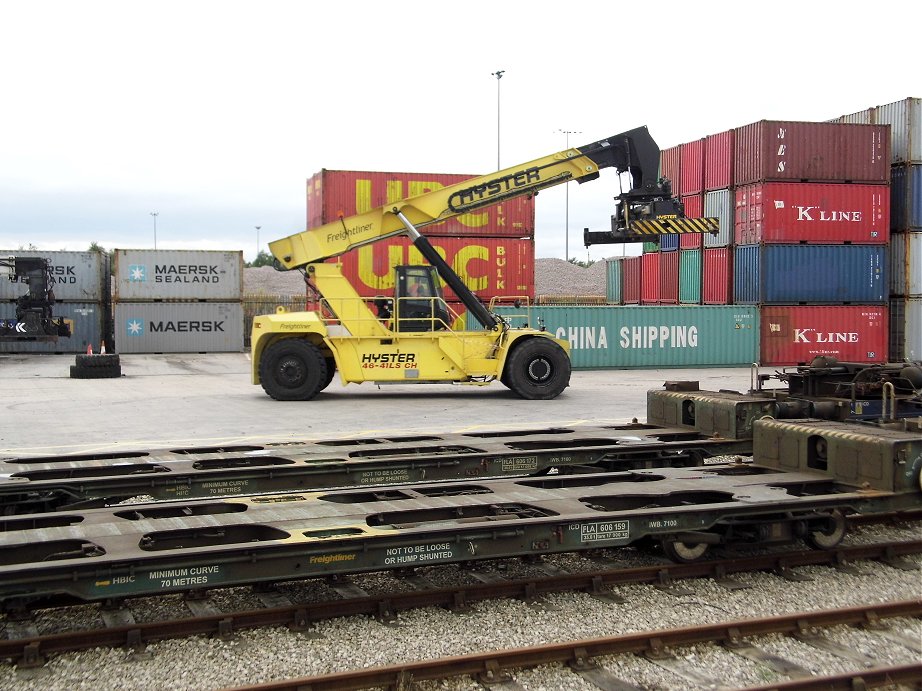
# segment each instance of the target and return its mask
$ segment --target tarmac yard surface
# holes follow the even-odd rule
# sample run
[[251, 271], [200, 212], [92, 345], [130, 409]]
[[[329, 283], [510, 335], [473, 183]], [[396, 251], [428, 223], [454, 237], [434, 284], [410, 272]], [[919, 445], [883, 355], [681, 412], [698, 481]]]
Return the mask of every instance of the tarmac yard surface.
[[497, 381], [487, 386], [408, 384], [378, 386], [371, 384], [341, 386], [338, 377], [314, 401], [276, 402], [251, 383], [249, 353], [121, 355], [121, 379], [78, 380], [68, 377], [74, 355], [0, 354], [0, 455], [35, 456], [134, 449], [347, 438], [390, 434], [463, 432], [472, 430], [544, 428], [553, 426], [600, 425], [646, 419], [646, 393], [669, 380], [697, 380], [703, 390], [729, 389], [744, 392], [750, 388], [751, 368], [619, 370], [573, 371], [569, 388], [554, 401], [521, 400]]

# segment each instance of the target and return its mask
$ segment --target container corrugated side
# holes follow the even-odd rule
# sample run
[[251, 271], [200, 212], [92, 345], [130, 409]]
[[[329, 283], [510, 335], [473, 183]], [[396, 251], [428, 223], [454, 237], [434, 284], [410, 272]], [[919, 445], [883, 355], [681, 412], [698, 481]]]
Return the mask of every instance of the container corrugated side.
[[886, 302], [888, 290], [886, 270], [888, 247], [880, 245], [746, 245], [737, 247], [734, 265], [734, 301], [738, 304], [833, 304], [838, 303], [873, 304]]
[[641, 256], [632, 256], [624, 259], [622, 273], [622, 301], [626, 304], [640, 304], [642, 289], [643, 260]]
[[733, 274], [732, 270], [734, 253], [733, 248], [723, 247], [703, 249], [702, 262], [702, 288], [701, 295], [703, 304], [729, 304], [733, 302]]
[[[500, 296], [535, 296], [535, 245], [533, 239], [485, 237], [433, 237], [429, 239], [433, 246], [460, 277], [467, 287], [483, 299]], [[394, 288], [394, 267], [398, 265], [427, 264], [418, 250], [406, 237], [396, 237], [355, 249], [329, 261], [342, 264], [342, 271], [361, 297], [392, 295]], [[443, 286], [446, 300], [456, 300], [457, 296], [447, 286]]]
[[579, 369], [608, 368], [658, 368], [750, 365], [758, 357], [758, 308], [750, 306], [630, 306], [564, 307], [534, 307], [531, 312], [533, 322], [542, 319], [548, 331], [558, 337], [569, 340], [573, 367]]
[[660, 285], [659, 269], [660, 265], [660, 258], [663, 253], [641, 254], [642, 268], [640, 280], [641, 284], [641, 293], [640, 300], [641, 304], [658, 304], [660, 295], [659, 289]]
[[[704, 194], [696, 194], [682, 197], [682, 201], [686, 218], [699, 218], [703, 216], [704, 198]], [[704, 233], [685, 233], [680, 235], [679, 244], [680, 249], [696, 249], [702, 247], [703, 237]]]
[[671, 183], [673, 196], [681, 194], [681, 151], [682, 145], [678, 145], [670, 148], [661, 150], [660, 161], [659, 177], [668, 179]]
[[905, 360], [917, 361], [922, 360], [922, 298], [899, 298], [890, 300], [890, 324], [889, 359], [894, 362]]
[[135, 303], [121, 302], [114, 305], [114, 326], [116, 345], [120, 353], [190, 353], [239, 352], [243, 350], [243, 332], [244, 320], [242, 303], [196, 302], [141, 302]]
[[762, 306], [761, 311], [761, 335], [760, 364], [765, 365], [807, 365], [817, 356], [832, 356], [844, 362], [885, 362], [888, 357], [888, 307], [884, 305], [864, 305], [842, 306], [829, 305], [825, 306]]
[[736, 189], [735, 240], [737, 244], [780, 243], [799, 243], [832, 244], [839, 243], [884, 244], [889, 240], [890, 220], [889, 216], [890, 196], [886, 187], [881, 185], [802, 183], [771, 182], [742, 186]]
[[699, 304], [701, 300], [702, 272], [702, 250], [681, 250], [679, 264], [679, 280], [678, 299], [681, 304]]
[[681, 252], [677, 251], [675, 252], [661, 253], [659, 265], [659, 302], [662, 304], [677, 304], [679, 300], [679, 256]]
[[890, 165], [890, 134], [888, 126], [784, 121], [761, 121], [736, 129], [734, 176], [736, 185], [767, 181], [843, 182], [881, 184], [889, 181]]
[[907, 98], [900, 101], [876, 107], [876, 123], [881, 124], [889, 124], [891, 128], [892, 163], [922, 163], [922, 98]]
[[[464, 182], [476, 176], [465, 174], [385, 172], [329, 170], [323, 169], [310, 178], [307, 189], [308, 229], [338, 221], [341, 215], [347, 217], [394, 202]], [[460, 236], [533, 237], [535, 228], [535, 208], [533, 196], [524, 195], [425, 227], [427, 236]]]
[[703, 216], [709, 218], [718, 217], [719, 225], [719, 231], [716, 236], [709, 233], [703, 234], [703, 244], [705, 248], [716, 247], [724, 247], [733, 244], [734, 234], [734, 203], [735, 195], [733, 191], [728, 189], [723, 189], [707, 192], [704, 197], [704, 203]]
[[904, 233], [896, 233], [891, 236], [889, 261], [890, 293], [893, 296], [922, 297], [922, 232], [908, 232]]
[[622, 304], [622, 285], [623, 265], [626, 258], [617, 257], [619, 258], [611, 258], [606, 260], [606, 299], [609, 304]]
[[[5, 250], [0, 250], [0, 257], [38, 257], [50, 260], [52, 286], [56, 300], [84, 303], [102, 301], [108, 290], [108, 256], [101, 252]], [[28, 284], [20, 281], [13, 281], [3, 278], [0, 282], [0, 300], [16, 299], [29, 292]]]
[[243, 293], [243, 251], [176, 250], [118, 249], [114, 252], [114, 301], [205, 301], [224, 302], [240, 300]]
[[733, 173], [735, 130], [731, 130], [707, 136], [705, 146], [705, 158], [704, 191], [711, 191], [730, 187], [734, 184]]
[[891, 170], [892, 176], [890, 190], [890, 209], [891, 227], [892, 231], [922, 230], [922, 164], [894, 165]]
[[681, 234], [664, 234], [659, 236], [659, 248], [661, 252], [671, 252], [679, 249]]
[[[92, 346], [94, 352], [98, 352], [103, 339], [106, 315], [105, 306], [100, 303], [85, 303], [69, 302], [56, 304], [53, 309], [53, 316], [69, 319], [73, 322], [72, 335], [66, 338], [60, 338], [55, 342], [13, 341], [0, 341], [0, 352], [13, 353], [85, 353], [88, 346]], [[15, 301], [1, 301], [0, 306], [0, 319], [15, 319]], [[109, 343], [106, 350], [113, 353], [113, 344]]]
[[701, 193], [704, 188], [705, 148], [705, 138], [681, 144], [681, 195], [688, 195]]

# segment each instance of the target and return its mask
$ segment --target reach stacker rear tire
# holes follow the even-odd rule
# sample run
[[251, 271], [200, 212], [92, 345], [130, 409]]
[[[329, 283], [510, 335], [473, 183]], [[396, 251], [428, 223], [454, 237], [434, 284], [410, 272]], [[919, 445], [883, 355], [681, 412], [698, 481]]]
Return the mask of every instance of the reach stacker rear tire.
[[309, 400], [315, 397], [331, 380], [326, 359], [317, 346], [302, 338], [287, 338], [271, 344], [263, 353], [260, 361], [259, 372], [261, 385], [269, 396], [277, 400]]
[[544, 400], [556, 398], [569, 384], [571, 369], [570, 361], [564, 349], [548, 338], [530, 338], [521, 344], [515, 345], [506, 362], [500, 379], [508, 388], [522, 398], [530, 400]]

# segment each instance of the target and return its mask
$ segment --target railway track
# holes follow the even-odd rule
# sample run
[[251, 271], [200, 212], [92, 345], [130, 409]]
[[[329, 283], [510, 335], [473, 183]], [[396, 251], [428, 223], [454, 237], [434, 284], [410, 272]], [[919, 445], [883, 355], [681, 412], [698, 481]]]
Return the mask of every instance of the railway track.
[[[414, 682], [470, 677], [487, 686], [512, 681], [514, 673], [541, 665], [562, 664], [597, 687], [604, 689], [637, 689], [633, 684], [608, 670], [600, 658], [618, 655], [643, 655], [693, 684], [713, 688], [722, 684], [719, 672], [683, 663], [673, 652], [697, 644], [721, 645], [734, 654], [762, 664], [780, 678], [794, 677], [790, 682], [762, 687], [775, 689], [864, 688], [902, 684], [917, 686], [922, 678], [922, 663], [867, 668], [872, 659], [852, 653], [823, 634], [826, 630], [840, 626], [860, 626], [880, 629], [889, 618], [922, 616], [922, 600], [915, 599], [881, 604], [877, 603], [845, 609], [808, 611], [780, 616], [739, 620], [675, 629], [663, 629], [610, 637], [570, 641], [526, 648], [510, 649], [318, 676], [298, 678], [237, 688], [237, 691], [324, 691], [373, 688], [407, 688]], [[834, 652], [851, 661], [857, 668], [854, 672], [811, 679], [810, 670], [768, 652], [759, 645], [769, 634], [782, 634], [795, 637], [809, 645]], [[881, 641], [893, 646], [896, 636], [881, 636]], [[904, 640], [902, 644], [910, 648], [914, 641]]]
[[503, 598], [530, 600], [560, 592], [585, 592], [611, 600], [609, 588], [631, 584], [651, 584], [681, 594], [689, 589], [679, 581], [710, 578], [729, 590], [744, 586], [732, 578], [733, 574], [767, 571], [796, 582], [796, 569], [808, 566], [824, 566], [854, 572], [854, 562], [873, 560], [898, 568], [918, 570], [901, 558], [922, 553], [922, 540], [848, 546], [826, 551], [790, 551], [685, 564], [665, 563], [642, 567], [615, 567], [560, 574], [554, 568], [544, 571], [539, 563], [535, 570], [544, 575], [510, 579], [481, 578], [486, 582], [441, 589], [414, 573], [402, 574], [407, 589], [371, 596], [344, 579], [334, 582], [332, 588], [343, 594], [342, 599], [311, 603], [292, 603], [285, 595], [266, 587], [255, 593], [265, 607], [259, 610], [218, 611], [201, 592], [185, 603], [197, 616], [136, 624], [128, 602], [105, 602], [98, 610], [105, 626], [39, 636], [27, 616], [7, 617], [6, 638], [0, 641], [0, 657], [24, 668], [40, 666], [49, 656], [100, 647], [122, 647], [139, 650], [156, 641], [200, 635], [228, 638], [243, 631], [271, 627], [286, 627], [294, 631], [304, 631], [319, 622], [335, 618], [362, 615], [388, 620], [409, 609], [435, 606], [460, 611], [482, 601]]

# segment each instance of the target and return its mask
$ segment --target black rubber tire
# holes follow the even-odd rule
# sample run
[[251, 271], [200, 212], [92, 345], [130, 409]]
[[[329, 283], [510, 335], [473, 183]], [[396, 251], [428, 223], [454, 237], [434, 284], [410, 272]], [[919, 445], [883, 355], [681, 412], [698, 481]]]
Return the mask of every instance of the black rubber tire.
[[271, 344], [263, 353], [260, 361], [259, 370], [261, 385], [269, 396], [277, 400], [311, 400], [329, 383], [326, 359], [318, 348], [307, 340], [300, 338], [287, 338]]
[[118, 354], [98, 354], [94, 355], [78, 354], [75, 359], [76, 366], [86, 368], [99, 368], [116, 366], [120, 364], [120, 359]]
[[77, 379], [98, 379], [117, 378], [121, 377], [121, 369], [120, 365], [104, 367], [83, 367], [75, 365], [70, 367], [70, 378]]
[[331, 357], [325, 358], [327, 369], [327, 375], [324, 382], [321, 387], [321, 391], [327, 388], [332, 381], [335, 375], [336, 370], [336, 366], [335, 359]]
[[556, 398], [568, 386], [571, 372], [571, 364], [566, 352], [556, 343], [547, 338], [535, 337], [515, 345], [506, 361], [501, 380], [512, 391], [522, 398], [530, 400], [546, 400]]

